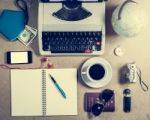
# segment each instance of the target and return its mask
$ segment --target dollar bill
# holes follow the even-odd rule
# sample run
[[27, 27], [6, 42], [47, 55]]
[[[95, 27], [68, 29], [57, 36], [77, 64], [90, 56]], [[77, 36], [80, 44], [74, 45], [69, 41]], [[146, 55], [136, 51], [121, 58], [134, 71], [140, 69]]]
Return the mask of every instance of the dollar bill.
[[31, 27], [27, 25], [26, 25], [24, 30], [22, 32], [18, 37], [18, 40], [23, 43], [23, 44], [27, 46], [31, 44], [34, 39], [37, 35], [37, 30], [36, 29]]

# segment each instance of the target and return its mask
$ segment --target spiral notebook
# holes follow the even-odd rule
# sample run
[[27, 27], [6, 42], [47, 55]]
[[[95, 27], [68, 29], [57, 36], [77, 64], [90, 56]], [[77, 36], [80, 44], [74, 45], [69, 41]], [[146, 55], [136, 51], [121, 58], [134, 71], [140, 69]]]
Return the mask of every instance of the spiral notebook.
[[[43, 116], [64, 115], [77, 115], [77, 70], [73, 68], [69, 69], [38, 69], [18, 70], [11, 70], [11, 112], [12, 116]], [[64, 91], [66, 94], [66, 99], [62, 97], [62, 96], [56, 87], [51, 79], [50, 80], [49, 74], [51, 74]]]

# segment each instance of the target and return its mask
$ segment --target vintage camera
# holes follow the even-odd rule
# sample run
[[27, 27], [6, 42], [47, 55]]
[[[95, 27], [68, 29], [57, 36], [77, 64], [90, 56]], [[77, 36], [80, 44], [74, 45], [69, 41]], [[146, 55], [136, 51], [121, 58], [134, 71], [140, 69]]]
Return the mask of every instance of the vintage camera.
[[127, 82], [131, 83], [135, 83], [136, 82], [138, 78], [136, 77], [138, 77], [137, 74], [137, 67], [135, 63], [130, 63], [126, 65], [126, 70], [127, 70], [125, 75]]

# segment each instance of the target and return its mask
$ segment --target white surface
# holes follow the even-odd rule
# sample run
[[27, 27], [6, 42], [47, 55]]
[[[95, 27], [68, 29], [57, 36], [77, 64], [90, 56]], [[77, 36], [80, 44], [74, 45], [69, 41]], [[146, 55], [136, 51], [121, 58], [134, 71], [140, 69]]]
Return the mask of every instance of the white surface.
[[118, 16], [119, 12], [122, 5], [121, 3], [114, 11], [112, 15], [112, 25], [114, 29], [114, 30], [118, 35], [128, 37], [133, 37], [141, 33], [142, 31], [146, 26], [148, 22], [148, 16], [144, 10], [145, 9], [141, 6], [140, 6], [139, 2], [135, 3], [131, 2], [128, 2], [123, 8], [121, 14], [121, 18], [119, 21]]
[[104, 67], [105, 71], [105, 76], [100, 80], [96, 82], [91, 81], [86, 75], [81, 74], [82, 79], [85, 84], [90, 87], [94, 88], [98, 88], [106, 86], [111, 80], [112, 76], [112, 69], [110, 65], [105, 59], [99, 57], [95, 57], [93, 58], [92, 58], [86, 61], [83, 65], [81, 69], [81, 72], [84, 72], [86, 68], [90, 65], [95, 63], [100, 64]]
[[[47, 83], [47, 87], [46, 85], [47, 93], [47, 115], [77, 115], [77, 69], [51, 69], [46, 71], [47, 77], [46, 75]], [[62, 96], [52, 81], [49, 76], [49, 74], [51, 74], [57, 82], [61, 88], [62, 88], [66, 95], [66, 99]]]
[[[12, 113], [12, 116], [42, 116], [43, 112], [42, 111], [42, 70], [40, 69], [35, 69], [31, 70], [11, 70], [11, 101], [12, 105], [11, 109]], [[47, 116], [56, 115], [77, 115], [77, 70], [75, 69], [47, 69], [46, 72], [46, 100], [46, 105], [47, 103], [46, 109], [47, 113], [46, 114]], [[64, 91], [66, 94], [67, 98], [65, 100], [62, 96], [52, 81], [49, 77], [50, 73], [55, 79]]]
[[28, 63], [28, 52], [11, 52], [10, 56], [11, 58], [11, 63]]
[[119, 46], [120, 47], [115, 48], [114, 53], [115, 55], [120, 57], [124, 55], [125, 53], [125, 49]]
[[41, 105], [42, 99], [42, 93], [41, 89], [42, 83], [42, 77], [41, 70], [11, 70], [11, 115], [14, 116], [41, 116], [42, 114], [42, 103]]

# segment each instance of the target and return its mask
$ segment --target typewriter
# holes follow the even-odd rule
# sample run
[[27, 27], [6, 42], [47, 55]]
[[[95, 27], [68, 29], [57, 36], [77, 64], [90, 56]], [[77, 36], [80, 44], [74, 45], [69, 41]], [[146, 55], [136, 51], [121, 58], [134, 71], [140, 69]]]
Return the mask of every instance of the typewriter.
[[38, 38], [39, 44], [39, 50], [41, 55], [101, 55], [104, 53], [105, 43], [105, 1], [103, 0], [43, 0], [39, 3], [38, 20], [38, 24], [39, 34]]

